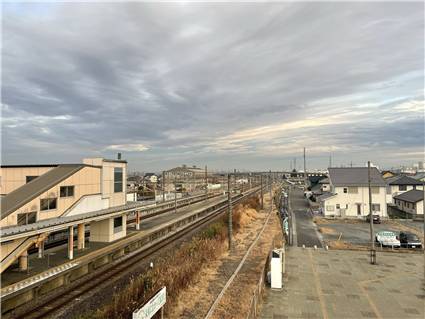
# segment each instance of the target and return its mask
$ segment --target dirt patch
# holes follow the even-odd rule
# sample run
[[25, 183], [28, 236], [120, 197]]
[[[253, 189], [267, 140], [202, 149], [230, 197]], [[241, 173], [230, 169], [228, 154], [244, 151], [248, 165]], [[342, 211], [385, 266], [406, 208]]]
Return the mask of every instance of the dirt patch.
[[[265, 195], [265, 211], [256, 210], [252, 207], [252, 203], [243, 206], [235, 207], [235, 211], [240, 216], [235, 219], [239, 218], [240, 230], [234, 237], [234, 245], [231, 255], [227, 251], [223, 252], [219, 259], [206, 265], [200, 270], [194, 283], [182, 292], [179, 296], [178, 302], [170, 314], [169, 318], [204, 318], [216, 298], [230, 277], [237, 267], [244, 254], [255, 238], [262, 227], [267, 216], [265, 212], [268, 211], [269, 201]], [[214, 318], [245, 318], [246, 310], [249, 306], [251, 295], [251, 284], [255, 285], [258, 282], [260, 274], [265, 262], [265, 258], [262, 254], [268, 255], [273, 234], [268, 227], [263, 234], [267, 234], [261, 239], [268, 243], [268, 248], [255, 249], [255, 253], [253, 263], [248, 264], [242, 269], [240, 275], [234, 280], [239, 283], [238, 289], [229, 288], [234, 298], [226, 298], [220, 306], [224, 309], [233, 308], [234, 314], [227, 310]], [[280, 232], [279, 222], [273, 219], [274, 224]], [[241, 311], [241, 304], [246, 305], [244, 312]], [[247, 271], [253, 272], [249, 275]]]
[[337, 234], [337, 233], [334, 229], [327, 227], [320, 227], [319, 226], [318, 231], [323, 234], [327, 234], [331, 235], [333, 234]]
[[313, 222], [319, 225], [322, 224], [338, 224], [336, 223], [343, 224], [360, 224], [365, 223], [365, 221], [361, 219], [353, 218], [348, 218], [344, 219], [338, 218], [329, 218], [318, 216], [314, 216], [313, 218]]
[[332, 241], [326, 241], [326, 245], [327, 244], [329, 248], [334, 249], [350, 249], [358, 248], [362, 247], [358, 245], [354, 245], [348, 242], [344, 241], [341, 241], [336, 240]]

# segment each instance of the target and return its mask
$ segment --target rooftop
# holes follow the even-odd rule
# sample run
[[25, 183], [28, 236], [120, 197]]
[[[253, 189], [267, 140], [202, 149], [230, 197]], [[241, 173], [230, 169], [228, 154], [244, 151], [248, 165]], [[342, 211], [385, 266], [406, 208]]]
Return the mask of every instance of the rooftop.
[[390, 185], [420, 185], [424, 184], [420, 181], [416, 179], [405, 175], [400, 175], [402, 176], [396, 176], [389, 178], [386, 180], [389, 186]]
[[[368, 167], [350, 167], [348, 168], [329, 168], [329, 176], [330, 180], [334, 186], [368, 186]], [[371, 186], [386, 186], [386, 182], [382, 177], [379, 171], [376, 167], [371, 167], [370, 170]]]
[[412, 203], [415, 203], [423, 200], [424, 198], [424, 191], [422, 190], [410, 190], [394, 197], [396, 199]]

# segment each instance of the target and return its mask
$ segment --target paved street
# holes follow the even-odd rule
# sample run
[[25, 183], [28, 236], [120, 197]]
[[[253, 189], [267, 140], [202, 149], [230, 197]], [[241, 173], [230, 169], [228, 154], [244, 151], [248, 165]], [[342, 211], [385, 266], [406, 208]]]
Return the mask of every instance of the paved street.
[[307, 247], [312, 247], [315, 245], [318, 247], [322, 247], [321, 242], [318, 237], [317, 226], [313, 222], [312, 217], [308, 211], [309, 205], [303, 194], [303, 190], [296, 188], [292, 188], [290, 192], [290, 197], [292, 209], [293, 210], [296, 223], [296, 229], [297, 241], [298, 247], [302, 247], [303, 244]]
[[264, 319], [305, 318], [343, 319], [350, 318], [356, 319], [369, 318], [385, 319], [390, 318], [424, 318], [424, 255], [409, 255], [397, 253], [383, 253], [378, 255], [378, 265], [369, 265], [367, 252], [349, 251], [333, 251], [306, 249], [292, 247], [287, 250], [286, 267], [287, 273], [284, 279], [284, 289], [280, 291], [267, 289], [260, 317]]

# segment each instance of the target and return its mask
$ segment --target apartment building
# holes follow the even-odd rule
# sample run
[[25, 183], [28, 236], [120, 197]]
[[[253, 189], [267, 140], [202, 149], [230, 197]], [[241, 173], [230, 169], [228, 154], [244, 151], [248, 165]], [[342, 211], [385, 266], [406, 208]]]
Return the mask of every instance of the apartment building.
[[[329, 191], [318, 198], [320, 204], [321, 210], [325, 216], [332, 216], [346, 218], [362, 218], [369, 214], [368, 167], [351, 167], [349, 168], [329, 168]], [[386, 192], [386, 183], [376, 167], [371, 167], [370, 171], [371, 179], [372, 201], [372, 208], [373, 214], [377, 214], [383, 217], [387, 217]]]
[[165, 191], [169, 192], [174, 191], [175, 186], [178, 192], [191, 192], [205, 188], [205, 170], [201, 168], [194, 166], [190, 167], [186, 165], [182, 165], [181, 167], [176, 167], [171, 169], [164, 172], [165, 182]]

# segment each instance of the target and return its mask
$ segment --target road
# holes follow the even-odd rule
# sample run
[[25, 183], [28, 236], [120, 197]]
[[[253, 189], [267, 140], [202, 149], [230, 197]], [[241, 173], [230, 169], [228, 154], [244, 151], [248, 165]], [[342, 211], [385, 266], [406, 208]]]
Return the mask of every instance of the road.
[[290, 198], [292, 210], [294, 214], [296, 225], [296, 231], [297, 241], [298, 247], [306, 246], [304, 247], [312, 247], [315, 245], [318, 247], [323, 247], [319, 238], [316, 225], [314, 224], [311, 216], [308, 211], [309, 205], [303, 194], [303, 191], [297, 187], [291, 189], [290, 194]]

